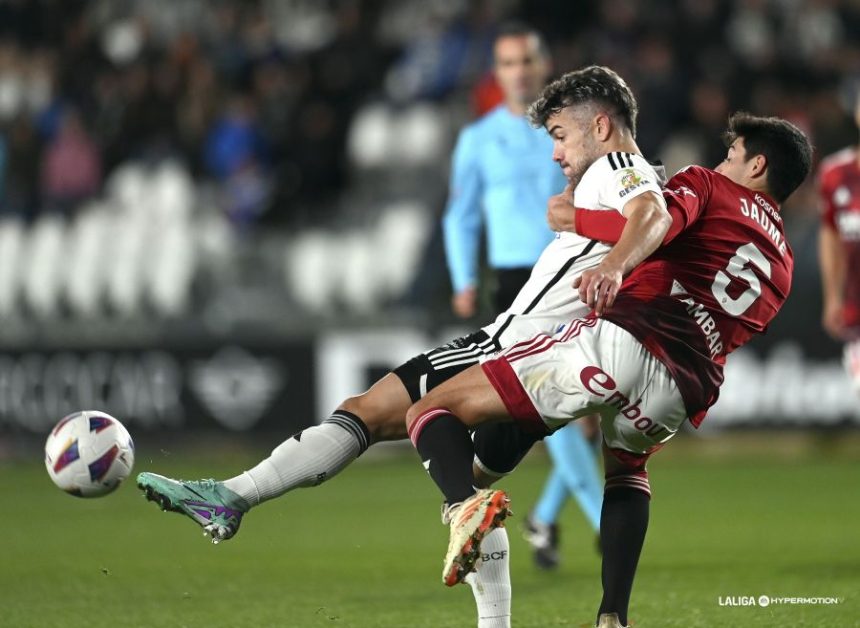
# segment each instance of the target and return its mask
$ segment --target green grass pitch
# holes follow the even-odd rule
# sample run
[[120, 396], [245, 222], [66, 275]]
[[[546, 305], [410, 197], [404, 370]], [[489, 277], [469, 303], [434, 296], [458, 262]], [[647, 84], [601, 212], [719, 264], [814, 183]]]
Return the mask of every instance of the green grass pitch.
[[[0, 497], [3, 505], [0, 580], [0, 625], [19, 628], [48, 626], [233, 627], [455, 627], [475, 625], [472, 595], [464, 585], [450, 590], [440, 583], [441, 562], [448, 538], [438, 519], [438, 494], [413, 454], [407, 450], [364, 460], [320, 488], [300, 490], [251, 512], [236, 539], [213, 547], [185, 517], [163, 513], [142, 498], [131, 480], [108, 498], [80, 501], [53, 488], [40, 462], [0, 464]], [[749, 447], [679, 438], [651, 461], [652, 516], [631, 605], [631, 619], [637, 628], [657, 627], [860, 626], [860, 475], [856, 448], [784, 445], [768, 437]], [[515, 516], [511, 520], [514, 627], [589, 626], [600, 598], [599, 565], [592, 535], [574, 504], [563, 513], [563, 566], [553, 574], [537, 572], [519, 532], [519, 522], [535, 500], [549, 464], [540, 452], [528, 458], [517, 473], [499, 485], [509, 491]], [[138, 451], [136, 468], [187, 477], [229, 475], [253, 462], [259, 452], [186, 458], [177, 450], [166, 456], [144, 447]], [[841, 598], [838, 605], [720, 606], [719, 598], [762, 595]]]

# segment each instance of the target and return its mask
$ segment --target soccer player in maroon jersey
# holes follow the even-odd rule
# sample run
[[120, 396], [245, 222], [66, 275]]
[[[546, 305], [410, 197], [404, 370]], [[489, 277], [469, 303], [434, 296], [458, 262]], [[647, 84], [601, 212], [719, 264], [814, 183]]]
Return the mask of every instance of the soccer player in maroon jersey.
[[[860, 395], [860, 147], [848, 147], [824, 159], [821, 165], [818, 179], [822, 208], [821, 224], [819, 234], [819, 260], [823, 290], [823, 306], [822, 323], [824, 328], [833, 338], [844, 342], [844, 364], [856, 392]], [[860, 128], [860, 90], [858, 90], [855, 107], [855, 121]]]
[[[786, 121], [740, 113], [729, 119], [727, 158], [714, 170], [691, 165], [671, 178], [664, 193], [671, 219], [644, 230], [632, 220], [625, 225], [614, 212], [576, 210], [575, 223], [580, 234], [618, 243], [597, 268], [584, 273], [574, 286], [593, 311], [587, 318], [573, 320], [553, 336], [543, 334], [517, 344], [437, 387], [409, 410], [407, 420], [410, 436], [431, 476], [445, 496], [452, 530], [442, 578], [450, 585], [460, 581], [473, 567], [484, 533], [501, 524], [508, 511], [504, 491], [472, 488], [470, 428], [486, 422], [514, 421], [544, 434], [595, 410], [601, 414], [606, 482], [601, 524], [603, 598], [597, 615], [600, 628], [626, 626], [630, 593], [649, 518], [650, 486], [645, 465], [648, 457], [672, 437], [686, 419], [697, 427], [718, 395], [726, 356], [768, 325], [786, 299], [791, 285], [793, 257], [784, 235], [779, 206], [802, 182], [809, 173], [812, 148], [803, 133]], [[562, 152], [574, 151], [584, 125], [596, 122], [568, 119], [564, 101], [540, 99], [533, 106], [531, 118], [548, 129]]]

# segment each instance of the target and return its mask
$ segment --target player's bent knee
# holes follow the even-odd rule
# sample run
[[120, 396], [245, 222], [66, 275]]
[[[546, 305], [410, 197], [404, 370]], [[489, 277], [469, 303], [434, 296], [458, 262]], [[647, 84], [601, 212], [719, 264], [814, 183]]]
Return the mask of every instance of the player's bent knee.
[[426, 412], [425, 404], [421, 402], [424, 400], [419, 400], [419, 402], [410, 406], [405, 414], [405, 420], [403, 423], [404, 427], [408, 429]]
[[406, 427], [403, 420], [406, 408], [402, 405], [385, 398], [374, 398], [372, 391], [367, 393], [348, 398], [340, 405], [338, 409], [346, 410], [359, 417], [366, 426], [373, 442], [392, 440], [398, 440], [406, 438]]

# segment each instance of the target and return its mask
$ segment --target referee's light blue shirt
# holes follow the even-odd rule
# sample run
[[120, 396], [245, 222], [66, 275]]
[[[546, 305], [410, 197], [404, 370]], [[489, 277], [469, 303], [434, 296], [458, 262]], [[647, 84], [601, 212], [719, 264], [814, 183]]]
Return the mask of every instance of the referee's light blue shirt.
[[454, 291], [459, 292], [469, 286], [476, 286], [478, 278], [478, 254], [482, 226], [486, 222], [488, 261], [493, 269], [531, 267], [554, 236], [546, 221], [547, 198], [562, 191], [567, 182], [558, 165], [552, 161], [552, 140], [544, 129], [532, 129], [525, 117], [513, 114], [503, 104], [461, 130], [453, 156], [449, 199], [443, 220], [446, 252]]

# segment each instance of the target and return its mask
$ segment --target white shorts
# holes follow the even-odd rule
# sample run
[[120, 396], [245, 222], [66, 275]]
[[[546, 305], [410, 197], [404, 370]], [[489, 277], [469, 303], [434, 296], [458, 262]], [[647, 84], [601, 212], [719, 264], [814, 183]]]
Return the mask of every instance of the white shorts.
[[496, 357], [482, 362], [482, 367], [513, 418], [533, 428], [552, 431], [581, 416], [600, 413], [604, 442], [624, 462], [643, 461], [674, 435], [687, 417], [684, 402], [668, 370], [629, 333], [611, 322], [595, 318], [575, 319], [553, 336], [542, 334], [508, 348]]

